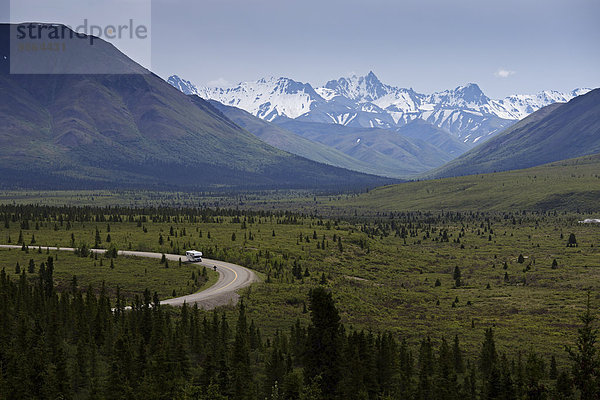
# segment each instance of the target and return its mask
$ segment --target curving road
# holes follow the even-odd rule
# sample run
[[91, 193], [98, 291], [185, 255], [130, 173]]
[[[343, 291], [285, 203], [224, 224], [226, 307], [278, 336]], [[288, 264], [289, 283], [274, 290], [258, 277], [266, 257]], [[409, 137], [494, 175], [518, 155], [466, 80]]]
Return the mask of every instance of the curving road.
[[[211, 309], [215, 307], [232, 303], [235, 304], [240, 296], [235, 291], [248, 286], [259, 279], [254, 272], [242, 266], [221, 261], [203, 258], [203, 262], [194, 264], [202, 265], [212, 269], [216, 266], [219, 273], [219, 277], [216, 283], [204, 290], [192, 294], [160, 301], [160, 304], [166, 304], [176, 306], [180, 306], [186, 303], [189, 305], [196, 304], [200, 307], [207, 309]], [[152, 258], [162, 258], [162, 253], [131, 251], [119, 251], [118, 255]], [[185, 256], [170, 254], [164, 254], [168, 260], [177, 261], [181, 258], [182, 262], [186, 260]], [[44, 247], [43, 245], [42, 249], [58, 250], [65, 251], [74, 251], [74, 248], [68, 248]], [[0, 245], [0, 248], [22, 249], [20, 245]], [[92, 252], [102, 254], [107, 250], [101, 249], [91, 249]]]

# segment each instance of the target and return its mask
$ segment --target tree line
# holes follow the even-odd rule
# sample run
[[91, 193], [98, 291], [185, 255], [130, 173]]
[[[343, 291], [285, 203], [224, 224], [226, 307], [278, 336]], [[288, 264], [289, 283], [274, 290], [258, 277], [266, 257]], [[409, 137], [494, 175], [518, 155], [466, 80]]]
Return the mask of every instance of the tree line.
[[[303, 219], [316, 219], [318, 225], [337, 224], [343, 220], [333, 216], [329, 222], [315, 212], [306, 214], [285, 210], [271, 210], [210, 207], [206, 206], [192, 207], [153, 206], [136, 207], [116, 206], [55, 206], [31, 204], [2, 204], [0, 208], [0, 223], [7, 225], [18, 223], [26, 225], [28, 221], [47, 222], [58, 222], [61, 227], [68, 222], [91, 222], [95, 223], [116, 222], [152, 222], [193, 223], [222, 222], [223, 217], [233, 218], [232, 222], [237, 223], [242, 222], [240, 217], [256, 219], [265, 218], [283, 224], [301, 224]], [[415, 226], [439, 225], [449, 223], [479, 224], [483, 221], [487, 226], [491, 223], [503, 223], [536, 225], [547, 220], [569, 223], [572, 219], [567, 212], [561, 213], [550, 211], [470, 212], [436, 212], [409, 211], [405, 212], [376, 213], [372, 216], [347, 216], [342, 219], [352, 223], [368, 222], [376, 225], [374, 229], [395, 231], [399, 228], [395, 224], [404, 224], [409, 231]]]
[[33, 277], [24, 270], [16, 281], [2, 270], [0, 282], [0, 399], [242, 399], [412, 399], [416, 400], [473, 399], [598, 399], [600, 368], [596, 342], [597, 332], [589, 303], [573, 348], [566, 348], [571, 367], [559, 369], [554, 356], [550, 361], [533, 352], [511, 356], [497, 352], [493, 329], [485, 329], [478, 357], [467, 357], [457, 336], [435, 345], [430, 337], [422, 338], [420, 346], [412, 347], [389, 332], [367, 332], [348, 329], [342, 323], [331, 292], [321, 287], [313, 287], [308, 294], [310, 322], [306, 327], [298, 321], [285, 332], [279, 331], [269, 337], [264, 337], [259, 326], [246, 318], [246, 307], [243, 302], [238, 306], [237, 317], [232, 319], [224, 312], [206, 312], [196, 306], [177, 309], [161, 305], [157, 295], [146, 291], [128, 304], [119, 293], [112, 303], [103, 286], [97, 296], [91, 288], [81, 289], [74, 278], [70, 288], [58, 293], [53, 282], [54, 261], [51, 256]]

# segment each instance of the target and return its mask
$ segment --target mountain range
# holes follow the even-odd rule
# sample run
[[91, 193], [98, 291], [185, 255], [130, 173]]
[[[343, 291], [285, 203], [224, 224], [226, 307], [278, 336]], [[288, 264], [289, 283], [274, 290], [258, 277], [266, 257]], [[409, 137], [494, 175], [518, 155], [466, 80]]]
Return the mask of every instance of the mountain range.
[[[234, 122], [254, 134], [263, 141], [279, 149], [319, 162], [361, 172], [396, 178], [409, 178], [438, 167], [464, 153], [468, 147], [445, 132], [424, 121], [414, 121], [399, 129], [399, 132], [377, 128], [364, 128], [286, 119], [280, 119], [278, 124], [263, 120], [239, 108], [224, 105], [214, 100], [209, 100], [210, 104]], [[423, 136], [427, 140], [422, 140], [417, 136]], [[200, 100], [195, 94], [190, 96]]]
[[600, 89], [596, 89], [577, 97], [565, 104], [557, 103], [538, 110], [494, 137], [445, 165], [427, 174], [428, 178], [439, 178], [528, 168], [557, 161], [600, 153]]
[[[569, 93], [544, 92], [535, 96], [514, 96], [501, 100], [491, 100], [474, 84], [428, 95], [383, 84], [372, 72], [363, 77], [340, 78], [316, 89], [310, 85], [283, 78], [257, 81], [226, 89], [201, 88], [172, 75], [168, 83], [136, 63], [110, 44], [99, 39], [91, 46], [73, 45], [74, 52], [41, 54], [37, 59], [30, 54], [19, 60], [12, 59], [9, 37], [10, 25], [0, 24], [0, 151], [0, 187], [75, 188], [139, 187], [166, 190], [181, 188], [197, 190], [298, 188], [334, 190], [371, 187], [397, 182], [393, 178], [453, 176], [514, 169], [600, 152], [600, 90], [579, 89]], [[10, 65], [15, 61], [25, 68], [34, 61], [36, 69], [68, 63], [74, 74], [10, 74]], [[119, 74], [84, 74], [91, 64], [115, 65]]]
[[[123, 73], [114, 75], [94, 74], [10, 74], [10, 67], [13, 55], [10, 51], [10, 24], [0, 24], [0, 139], [0, 187], [69, 188], [141, 187], [163, 190], [177, 188], [208, 190], [223, 188], [251, 189], [270, 188], [361, 188], [388, 183], [392, 180], [359, 173], [315, 162], [272, 147], [233, 122], [206, 101], [196, 96], [187, 96], [154, 74], [142, 68], [112, 45], [96, 37], [93, 45], [76, 51], [60, 53], [40, 53], [34, 62], [47, 64], [48, 70], [58, 62], [67, 62], [74, 68], [86, 72], [86, 65], [97, 63], [118, 65]], [[83, 44], [68, 42], [65, 47], [70, 49]]]
[[416, 120], [422, 120], [449, 133], [471, 147], [488, 139], [531, 113], [556, 102], [566, 102], [579, 95], [587, 93], [590, 89], [577, 89], [566, 93], [550, 90], [533, 95], [515, 95], [497, 100], [491, 99], [485, 95], [477, 84], [472, 83], [449, 90], [428, 94], [419, 93], [409, 88], [401, 88], [382, 83], [372, 71], [364, 76], [351, 76], [328, 81], [324, 86], [315, 88], [311, 84], [295, 81], [289, 78], [264, 78], [254, 82], [243, 82], [231, 87], [200, 87], [175, 75], [168, 78], [170, 84], [187, 94], [194, 94], [206, 99], [215, 100], [226, 105], [240, 108], [264, 120], [278, 123], [292, 119], [297, 121], [335, 124], [358, 128], [398, 129]]

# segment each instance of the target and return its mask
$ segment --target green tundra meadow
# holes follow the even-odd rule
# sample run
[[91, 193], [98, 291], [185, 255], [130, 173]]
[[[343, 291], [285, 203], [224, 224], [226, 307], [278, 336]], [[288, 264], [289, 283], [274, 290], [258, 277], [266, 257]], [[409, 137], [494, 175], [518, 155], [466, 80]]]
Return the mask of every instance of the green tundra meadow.
[[[577, 331], [577, 315], [583, 310], [588, 291], [596, 300], [600, 279], [600, 229], [599, 225], [577, 223], [585, 216], [574, 213], [490, 213], [468, 212], [429, 213], [417, 212], [390, 214], [378, 218], [346, 220], [294, 214], [228, 210], [95, 208], [16, 206], [4, 206], [1, 236], [3, 244], [26, 245], [28, 251], [0, 249], [0, 259], [7, 272], [16, 276], [16, 262], [24, 271], [32, 258], [37, 266], [49, 255], [40, 246], [110, 248], [182, 254], [188, 249], [202, 250], [206, 257], [230, 261], [255, 269], [263, 281], [244, 291], [248, 314], [269, 334], [299, 319], [306, 320], [306, 294], [308, 289], [319, 285], [331, 289], [344, 322], [358, 329], [387, 330], [414, 343], [427, 334], [436, 340], [460, 334], [466, 344], [479, 342], [481, 329], [493, 326], [506, 351], [535, 349], [548, 355], [561, 353], [560, 344]], [[68, 288], [74, 274], [82, 287], [90, 285], [97, 292], [103, 281], [109, 293], [114, 294], [117, 286], [129, 299], [147, 289], [163, 298], [190, 293], [208, 286], [215, 279], [212, 270], [205, 278], [202, 269], [181, 263], [131, 257], [79, 257], [69, 252], [49, 251], [57, 259], [55, 279], [59, 288]], [[570, 236], [575, 238], [577, 244], [567, 246]]]
[[[587, 218], [596, 218], [600, 181], [596, 172], [597, 158], [591, 157], [519, 171], [410, 183], [357, 193], [335, 194], [301, 191], [276, 191], [239, 194], [114, 191], [63, 192], [9, 191], [0, 194], [0, 243], [19, 247], [0, 250], [2, 313], [8, 327], [0, 333], [0, 357], [4, 364], [0, 394], [24, 397], [179, 399], [557, 399], [592, 398], [599, 390], [596, 316], [600, 299], [600, 224], [579, 222]], [[205, 257], [232, 262], [254, 270], [261, 280], [240, 292], [241, 302], [206, 311], [200, 308], [159, 306], [160, 300], [209, 288], [219, 277], [212, 269], [185, 263], [185, 250], [201, 250]], [[119, 256], [117, 250], [132, 250], [181, 255], [181, 261]], [[34, 379], [42, 383], [25, 387], [18, 382]], [[91, 248], [108, 249], [105, 255], [90, 253]], [[45, 246], [76, 249], [72, 251], [47, 250]], [[54, 341], [57, 329], [63, 339]]]

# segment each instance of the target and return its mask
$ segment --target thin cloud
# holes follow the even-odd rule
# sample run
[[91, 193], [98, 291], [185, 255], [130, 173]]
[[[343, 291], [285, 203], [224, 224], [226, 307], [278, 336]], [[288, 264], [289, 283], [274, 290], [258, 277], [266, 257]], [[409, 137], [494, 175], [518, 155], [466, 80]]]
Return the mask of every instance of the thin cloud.
[[496, 77], [503, 78], [507, 78], [512, 75], [516, 74], [516, 72], [514, 71], [503, 68], [499, 68], [494, 74]]
[[231, 83], [222, 77], [215, 80], [211, 80], [205, 84], [209, 87], [227, 87], [231, 86]]

